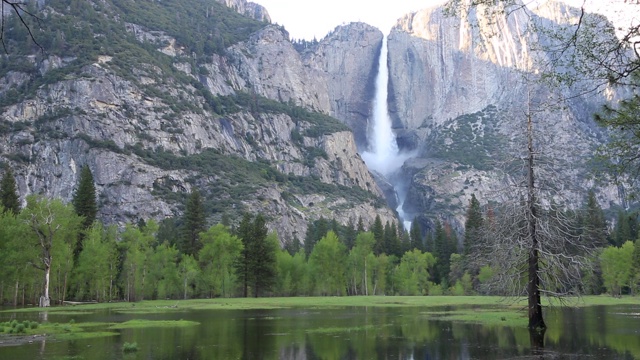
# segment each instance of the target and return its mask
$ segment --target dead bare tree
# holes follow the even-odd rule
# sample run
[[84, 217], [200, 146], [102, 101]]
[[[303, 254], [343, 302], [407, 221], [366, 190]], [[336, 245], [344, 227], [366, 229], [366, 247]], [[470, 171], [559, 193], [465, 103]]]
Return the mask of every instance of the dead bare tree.
[[506, 161], [502, 171], [505, 187], [495, 195], [496, 202], [481, 231], [481, 239], [472, 250], [474, 265], [478, 268], [489, 265], [494, 272], [493, 278], [484, 285], [493, 292], [507, 296], [526, 297], [529, 321], [528, 326], [532, 331], [543, 332], [546, 327], [543, 317], [541, 297], [549, 297], [564, 302], [566, 297], [579, 295], [582, 281], [582, 275], [591, 265], [590, 259], [595, 249], [594, 244], [586, 242], [581, 236], [575, 220], [555, 200], [562, 198], [562, 179], [553, 176], [555, 163], [541, 149], [542, 140], [536, 141], [534, 113], [529, 106], [525, 116], [524, 139], [520, 139], [519, 158]]

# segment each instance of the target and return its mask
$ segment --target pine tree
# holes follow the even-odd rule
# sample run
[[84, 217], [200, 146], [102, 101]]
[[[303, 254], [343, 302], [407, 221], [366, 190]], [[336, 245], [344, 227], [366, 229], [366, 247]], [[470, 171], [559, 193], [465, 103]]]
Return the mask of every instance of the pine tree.
[[384, 245], [384, 228], [380, 218], [377, 214], [374, 223], [370, 231], [374, 234], [375, 243], [374, 248], [374, 254], [379, 255], [385, 252]]
[[85, 237], [85, 232], [91, 228], [96, 219], [97, 215], [96, 190], [92, 173], [88, 165], [84, 165], [81, 170], [76, 189], [73, 196], [72, 203], [74, 210], [76, 214], [83, 217], [82, 226], [83, 231], [79, 233], [74, 252], [74, 259], [77, 260], [83, 249]]
[[464, 254], [466, 258], [471, 254], [473, 245], [478, 245], [480, 239], [480, 234], [483, 224], [483, 219], [479, 201], [477, 199], [473, 193], [467, 210], [466, 217], [464, 239]]
[[243, 297], [249, 297], [249, 286], [251, 286], [255, 297], [259, 297], [263, 292], [269, 290], [275, 281], [276, 271], [276, 253], [278, 246], [277, 236], [274, 234], [268, 236], [268, 232], [264, 218], [259, 214], [252, 222], [250, 214], [245, 214], [237, 230], [237, 235], [242, 241], [244, 247], [236, 267], [236, 273], [243, 289]]
[[81, 170], [77, 187], [72, 200], [73, 206], [77, 215], [85, 217], [82, 224], [83, 229], [88, 229], [91, 227], [97, 216], [96, 190], [92, 173], [88, 165], [84, 165]]
[[194, 189], [187, 200], [183, 220], [181, 251], [185, 254], [194, 256], [195, 257], [201, 248], [202, 245], [199, 240], [199, 233], [206, 231], [206, 220], [204, 206], [201, 195], [197, 189]]
[[607, 225], [603, 211], [596, 199], [594, 191], [590, 190], [588, 194], [587, 202], [585, 212], [584, 225], [584, 230], [583, 235], [585, 240], [597, 247], [601, 247], [607, 244]]
[[418, 223], [417, 218], [414, 218], [413, 222], [411, 224], [410, 233], [409, 231], [410, 241], [410, 249], [408, 250], [418, 249], [422, 251], [424, 251], [424, 247], [423, 242], [422, 235], [419, 222]]
[[20, 213], [20, 206], [16, 183], [11, 169], [8, 166], [0, 184], [0, 204], [4, 207], [4, 211], [11, 211], [14, 215]]

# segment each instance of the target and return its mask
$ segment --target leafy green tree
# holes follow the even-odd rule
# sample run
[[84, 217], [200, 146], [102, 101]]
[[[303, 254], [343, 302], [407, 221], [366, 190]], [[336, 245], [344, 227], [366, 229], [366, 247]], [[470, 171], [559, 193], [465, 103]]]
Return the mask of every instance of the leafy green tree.
[[17, 193], [17, 187], [16, 182], [11, 169], [7, 166], [4, 174], [0, 183], [0, 203], [3, 207], [3, 211], [9, 211], [16, 215], [20, 212], [20, 206], [19, 197]]
[[[27, 207], [20, 213], [20, 218], [27, 223], [31, 231], [26, 241], [39, 249], [37, 259], [33, 259], [32, 265], [44, 273], [44, 280], [43, 293], [40, 299], [40, 307], [50, 307], [50, 299], [51, 272], [54, 267], [54, 255], [64, 253], [65, 249], [74, 249], [83, 218], [77, 215], [71, 206], [66, 205], [57, 199], [48, 199], [32, 195], [27, 197]], [[59, 261], [64, 259], [55, 259]]]
[[373, 289], [372, 281], [373, 273], [371, 261], [373, 254], [373, 248], [375, 245], [375, 240], [372, 232], [362, 232], [357, 235], [354, 246], [349, 253], [348, 260], [348, 270], [351, 294], [356, 295], [369, 295], [369, 289]]
[[182, 293], [182, 286], [178, 266], [179, 252], [174, 246], [170, 246], [166, 241], [154, 248], [150, 255], [149, 262], [148, 279], [145, 284], [145, 297], [156, 299], [175, 298], [179, 298]]
[[[14, 306], [18, 306], [18, 294], [20, 285], [28, 281], [31, 275], [29, 271], [33, 267], [29, 264], [35, 260], [38, 256], [37, 248], [30, 243], [24, 240], [30, 236], [27, 224], [22, 218], [18, 218], [9, 211], [3, 211], [1, 203], [0, 206], [0, 302], [6, 299], [10, 301]], [[9, 291], [6, 294], [4, 291], [6, 286]]]
[[423, 253], [419, 250], [415, 249], [405, 253], [401, 259], [400, 263], [396, 272], [396, 287], [400, 295], [427, 295], [429, 283], [429, 269], [436, 265], [436, 260], [431, 253]]
[[182, 281], [183, 299], [188, 299], [193, 292], [193, 288], [195, 287], [195, 280], [200, 276], [200, 270], [197, 262], [193, 256], [185, 254], [181, 254], [181, 257], [178, 270], [181, 281]]
[[600, 256], [600, 262], [602, 270], [602, 274], [605, 286], [611, 295], [616, 296], [621, 296], [623, 286], [628, 286], [631, 278], [632, 264], [634, 246], [631, 241], [627, 241], [620, 247], [609, 246], [603, 250]]
[[182, 235], [180, 248], [181, 252], [190, 255], [196, 256], [201, 247], [201, 244], [199, 240], [199, 233], [206, 231], [206, 219], [203, 201], [199, 191], [197, 189], [193, 189], [186, 203], [182, 226]]
[[96, 222], [88, 230], [85, 237], [83, 250], [79, 255], [77, 264], [74, 270], [73, 283], [76, 299], [81, 300], [88, 300], [90, 299], [98, 301], [112, 300], [114, 295], [114, 283], [117, 276], [117, 255], [116, 240], [114, 228], [104, 229], [101, 223]]
[[207, 231], [200, 234], [200, 239], [202, 243], [202, 248], [198, 255], [204, 286], [205, 293], [212, 297], [216, 296], [227, 297], [233, 296], [237, 285], [237, 278], [235, 272], [235, 265], [239, 259], [243, 249], [243, 242], [236, 236], [232, 235], [224, 225], [219, 224], [209, 228]]
[[144, 300], [145, 296], [145, 289], [149, 289], [147, 276], [149, 271], [151, 258], [153, 251], [153, 245], [158, 226], [155, 221], [151, 221], [142, 229], [133, 225], [127, 224], [122, 235], [122, 240], [120, 244], [123, 247], [124, 259], [120, 276], [125, 298], [128, 301], [137, 301]]
[[309, 263], [314, 275], [317, 293], [321, 295], [333, 295], [340, 296], [345, 294], [346, 288], [345, 274], [346, 256], [346, 249], [345, 245], [341, 243], [336, 235], [333, 231], [329, 231], [315, 246], [309, 258]]

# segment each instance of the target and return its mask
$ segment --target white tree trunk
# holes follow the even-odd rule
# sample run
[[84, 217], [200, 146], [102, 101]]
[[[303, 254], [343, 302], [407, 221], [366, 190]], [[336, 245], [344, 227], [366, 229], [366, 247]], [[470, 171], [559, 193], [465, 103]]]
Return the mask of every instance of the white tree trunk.
[[49, 289], [50, 283], [50, 273], [51, 267], [46, 265], [45, 270], [45, 278], [44, 291], [44, 295], [40, 298], [40, 302], [39, 306], [42, 307], [49, 307], [50, 305]]

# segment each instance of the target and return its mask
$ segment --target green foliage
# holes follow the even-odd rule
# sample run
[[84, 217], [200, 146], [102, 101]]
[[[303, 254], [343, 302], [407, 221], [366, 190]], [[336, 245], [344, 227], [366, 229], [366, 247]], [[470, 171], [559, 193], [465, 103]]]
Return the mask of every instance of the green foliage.
[[195, 256], [201, 248], [202, 244], [198, 241], [199, 235], [202, 232], [206, 230], [206, 219], [203, 201], [199, 191], [193, 188], [187, 200], [183, 217], [182, 226], [182, 233], [180, 247], [182, 253]]
[[17, 187], [13, 173], [10, 167], [6, 166], [6, 169], [2, 178], [0, 182], [0, 204], [3, 208], [3, 212], [8, 211], [15, 215], [19, 213], [20, 209], [20, 205], [19, 198], [17, 191]]
[[316, 292], [322, 295], [331, 295], [340, 296], [346, 293], [346, 284], [344, 271], [346, 262], [346, 247], [339, 241], [337, 236], [333, 231], [329, 231], [315, 246], [309, 258], [309, 265], [313, 270], [315, 276]]
[[230, 297], [235, 295], [235, 290], [238, 284], [234, 266], [239, 260], [244, 247], [243, 242], [236, 236], [232, 235], [224, 225], [219, 224], [209, 228], [206, 232], [200, 233], [200, 240], [202, 247], [198, 254], [199, 263], [202, 270], [201, 277], [199, 284], [200, 292], [206, 294], [210, 297]]
[[243, 246], [240, 257], [236, 264], [236, 273], [242, 285], [242, 293], [244, 297], [249, 297], [249, 288], [251, 288], [254, 297], [258, 297], [264, 292], [269, 291], [275, 282], [276, 268], [276, 255], [279, 245], [276, 233], [268, 234], [264, 217], [258, 214], [252, 222], [250, 214], [245, 214], [237, 229], [236, 234], [242, 241]]
[[94, 222], [96, 218], [98, 210], [96, 200], [96, 191], [92, 173], [88, 165], [84, 165], [81, 170], [79, 177], [77, 186], [73, 196], [72, 203], [77, 215], [84, 217], [82, 227], [87, 230]]
[[434, 133], [434, 138], [430, 140], [431, 145], [430, 152], [431, 156], [468, 166], [472, 166], [480, 170], [490, 170], [492, 166], [492, 160], [499, 156], [506, 143], [506, 139], [498, 133], [499, 111], [495, 106], [491, 105], [479, 112], [460, 116], [444, 124], [440, 130]]
[[479, 202], [474, 194], [472, 194], [466, 214], [464, 240], [464, 252], [465, 256], [470, 256], [472, 247], [479, 245], [483, 223], [483, 217]]
[[622, 292], [623, 287], [629, 287], [632, 277], [634, 246], [633, 242], [627, 241], [620, 247], [609, 246], [603, 250], [600, 256], [600, 263], [604, 285], [612, 296], [620, 296]]
[[131, 343], [127, 342], [126, 341], [123, 345], [123, 352], [127, 353], [131, 352], [135, 352], [139, 350], [138, 345], [136, 342]]
[[427, 295], [429, 291], [429, 270], [436, 264], [436, 260], [431, 253], [423, 253], [419, 250], [415, 249], [405, 253], [402, 258], [395, 274], [396, 278], [396, 287], [400, 295]]

